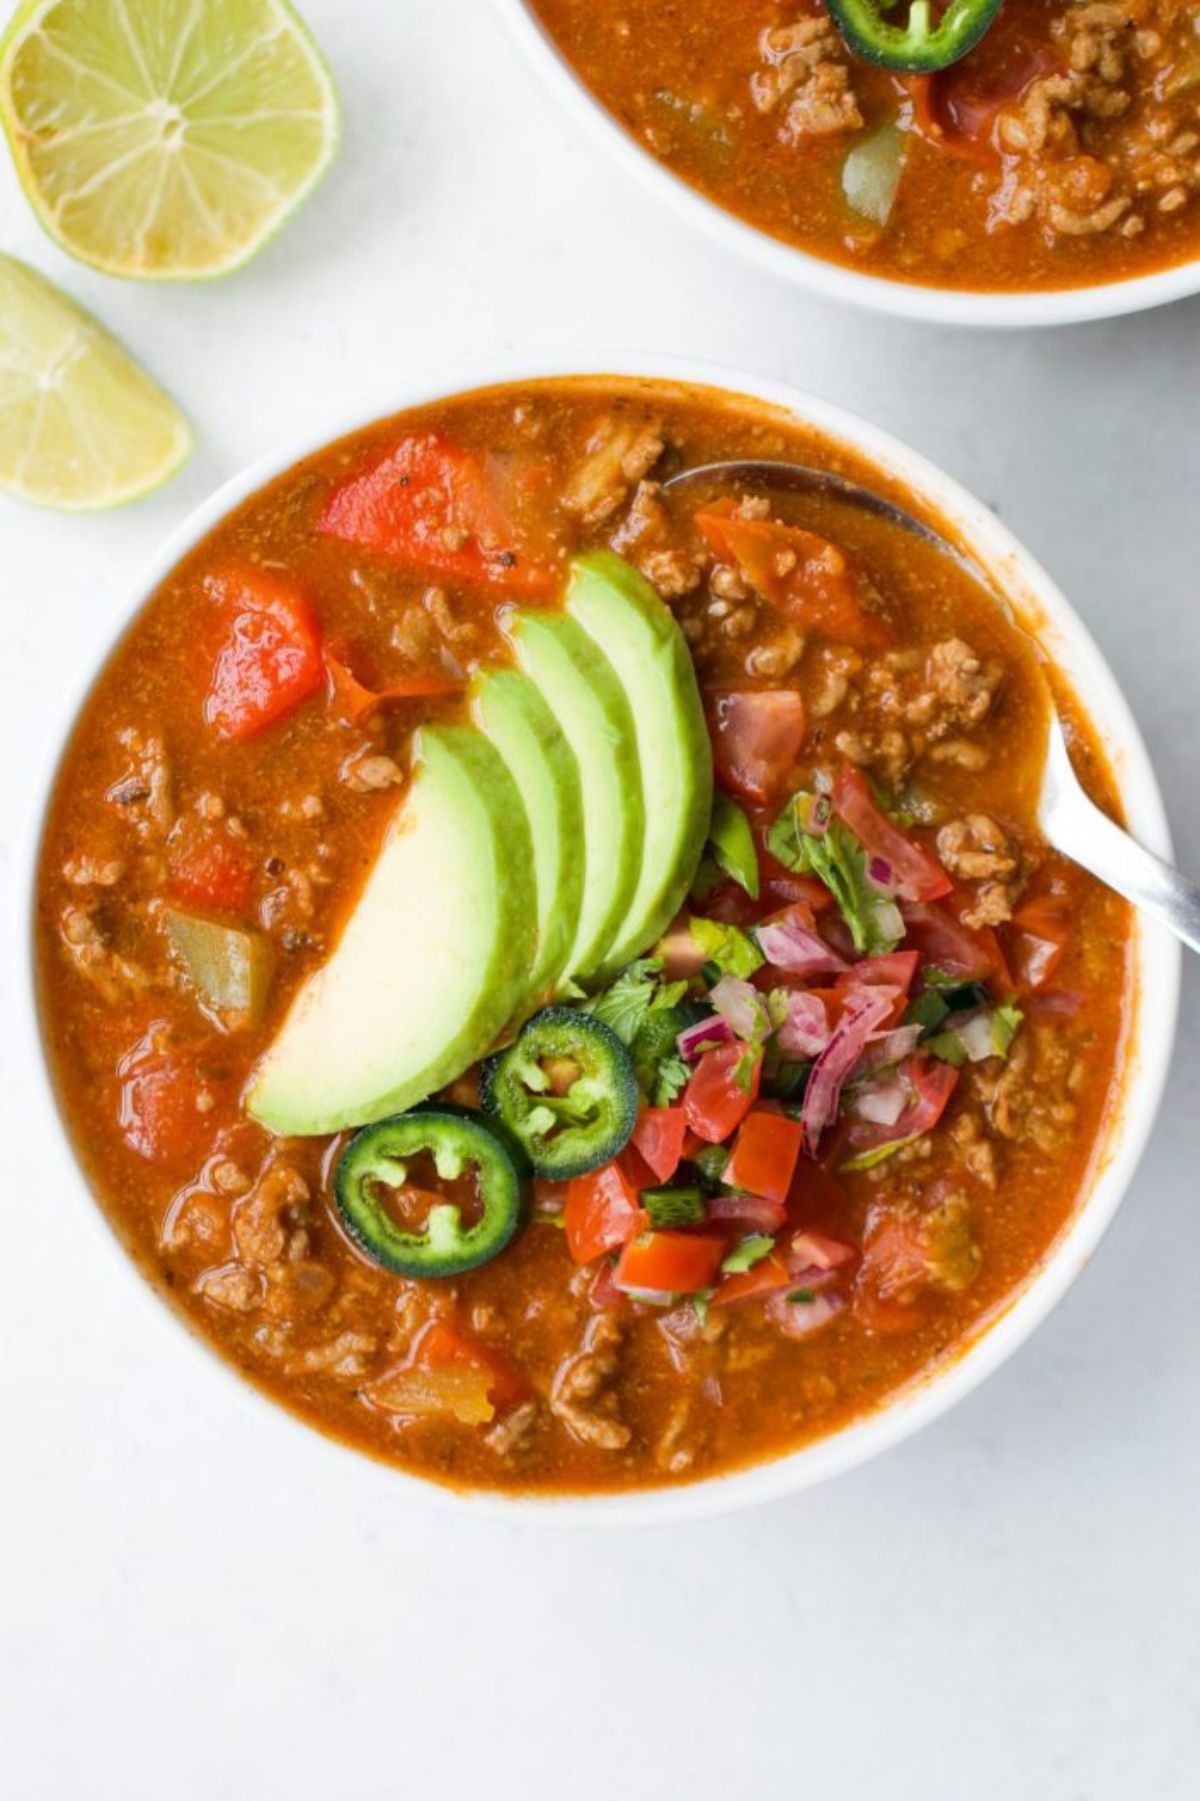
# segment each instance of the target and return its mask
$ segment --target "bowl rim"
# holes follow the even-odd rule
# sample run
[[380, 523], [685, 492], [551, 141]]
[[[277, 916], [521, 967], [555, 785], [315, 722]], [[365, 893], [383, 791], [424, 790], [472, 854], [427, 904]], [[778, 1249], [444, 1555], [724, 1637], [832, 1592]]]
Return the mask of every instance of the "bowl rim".
[[1082, 323], [1129, 315], [1163, 306], [1200, 292], [1200, 255], [1160, 270], [1108, 282], [1044, 290], [964, 290], [874, 275], [826, 259], [776, 238], [722, 206], [667, 167], [625, 130], [572, 67], [526, 0], [492, 0], [512, 38], [562, 104], [574, 114], [584, 134], [695, 227], [719, 241], [731, 253], [823, 299], [904, 319], [973, 328], [1020, 329]]
[[46, 722], [16, 868], [19, 930], [14, 934], [18, 1027], [25, 1041], [28, 1103], [63, 1193], [79, 1194], [97, 1236], [126, 1277], [126, 1291], [173, 1327], [242, 1397], [278, 1423], [285, 1420], [315, 1444], [334, 1445], [411, 1499], [458, 1511], [555, 1525], [656, 1524], [718, 1515], [799, 1492], [881, 1453], [939, 1417], [1003, 1363], [1048, 1315], [1089, 1260], [1125, 1194], [1153, 1126], [1170, 1066], [1179, 996], [1181, 953], [1175, 938], [1139, 919], [1136, 923], [1136, 1003], [1127, 1042], [1126, 1080], [1086, 1197], [1066, 1231], [1016, 1296], [951, 1358], [927, 1370], [884, 1404], [828, 1435], [777, 1458], [677, 1486], [583, 1495], [451, 1488], [384, 1462], [316, 1429], [240, 1375], [146, 1279], [94, 1197], [58, 1106], [38, 1009], [34, 955], [39, 860], [48, 807], [79, 711], [121, 639], [171, 570], [230, 511], [272, 479], [337, 439], [411, 408], [490, 388], [562, 380], [637, 381], [715, 390], [718, 397], [772, 407], [879, 467], [957, 529], [983, 568], [1066, 674], [1106, 747], [1132, 831], [1160, 856], [1172, 855], [1168, 824], [1150, 759], [1123, 694], [1085, 626], [1048, 575], [991, 511], [917, 452], [851, 412], [780, 381], [703, 361], [664, 356], [575, 358], [566, 372], [557, 359], [512, 358], [410, 377], [350, 402], [282, 442], [223, 483], [170, 533], [106, 619], [103, 652], [65, 691], [54, 717]]

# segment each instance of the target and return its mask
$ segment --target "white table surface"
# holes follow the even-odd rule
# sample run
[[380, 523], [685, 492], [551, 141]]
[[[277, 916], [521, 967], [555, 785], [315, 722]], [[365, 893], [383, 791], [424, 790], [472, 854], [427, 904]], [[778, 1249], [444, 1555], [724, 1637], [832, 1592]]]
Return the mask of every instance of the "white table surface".
[[[237, 1399], [78, 1225], [82, 1196], [47, 1183], [22, 1128], [22, 1068], [2, 1033], [5, 1167], [0, 1298], [0, 1790], [14, 1801], [257, 1801], [261, 1795], [466, 1798], [828, 1795], [859, 1801], [1179, 1801], [1196, 1796], [1200, 1755], [1200, 1204], [1197, 1200], [1198, 987], [1190, 969], [1175, 1076], [1153, 1144], [1120, 1218], [1090, 1270], [1031, 1344], [960, 1409], [886, 1459], [786, 1505], [676, 1530], [562, 1535], [415, 1510], [357, 1462]], [[969, 336], [836, 312], [723, 260], [575, 135], [500, 33], [486, 0], [305, 0], [346, 102], [346, 140], [335, 173], [305, 214], [247, 271], [213, 287], [158, 289], [110, 282], [66, 261], [37, 231], [6, 165], [0, 172], [0, 242], [65, 283], [134, 345], [195, 418], [199, 453], [167, 492], [123, 514], [67, 521], [0, 501], [0, 843], [7, 865], [39, 774], [30, 753], [57, 695], [91, 666], [128, 582], [169, 527], [239, 465], [354, 392], [503, 352], [679, 351], [785, 376], [890, 426], [987, 498], [1057, 575], [1114, 663], [1156, 757], [1183, 860], [1200, 869], [1196, 696], [1200, 680], [1200, 304], [1050, 335]]]

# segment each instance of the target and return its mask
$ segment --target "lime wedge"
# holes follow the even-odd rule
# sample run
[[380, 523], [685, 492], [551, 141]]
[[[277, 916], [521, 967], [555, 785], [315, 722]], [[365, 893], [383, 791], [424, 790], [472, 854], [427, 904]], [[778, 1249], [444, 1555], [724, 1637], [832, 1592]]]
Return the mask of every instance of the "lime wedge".
[[174, 475], [192, 448], [191, 428], [170, 399], [96, 321], [41, 276], [16, 259], [0, 254], [0, 487], [38, 504], [81, 511], [116, 505], [147, 493]]
[[198, 279], [224, 274], [249, 259], [304, 200], [332, 160], [338, 138], [338, 105], [331, 79], [309, 35], [287, 0], [24, 0], [0, 45], [0, 110], [22, 183], [45, 228], [69, 253], [110, 274], [148, 279]]

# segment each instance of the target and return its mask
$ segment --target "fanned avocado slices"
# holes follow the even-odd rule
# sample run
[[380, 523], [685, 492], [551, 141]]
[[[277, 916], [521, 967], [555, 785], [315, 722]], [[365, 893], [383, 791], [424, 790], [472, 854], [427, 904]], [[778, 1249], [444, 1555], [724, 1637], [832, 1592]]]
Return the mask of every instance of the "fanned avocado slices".
[[535, 955], [537, 907], [532, 839], [521, 795], [503, 759], [485, 736], [464, 726], [422, 730], [416, 745], [416, 771], [411, 788], [400, 802], [379, 856], [328, 960], [301, 988], [278, 1035], [257, 1069], [248, 1098], [249, 1112], [278, 1134], [328, 1134], [404, 1111], [451, 1081], [489, 1050], [522, 1001]]

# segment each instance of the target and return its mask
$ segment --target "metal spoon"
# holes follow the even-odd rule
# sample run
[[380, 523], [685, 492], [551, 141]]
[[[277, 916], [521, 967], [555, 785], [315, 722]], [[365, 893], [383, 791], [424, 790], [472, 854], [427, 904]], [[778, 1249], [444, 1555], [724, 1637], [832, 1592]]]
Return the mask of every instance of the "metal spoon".
[[[1074, 771], [1065, 734], [1051, 697], [1048, 746], [1038, 806], [1039, 824], [1049, 844], [1171, 931], [1188, 947], [1200, 954], [1200, 887], [1140, 845], [1090, 800]], [[883, 519], [938, 549], [990, 592], [990, 583], [969, 556], [934, 528], [891, 501], [841, 475], [813, 467], [772, 460], [730, 460], [683, 470], [663, 483], [664, 491], [676, 491], [687, 485], [733, 484], [828, 496]]]

